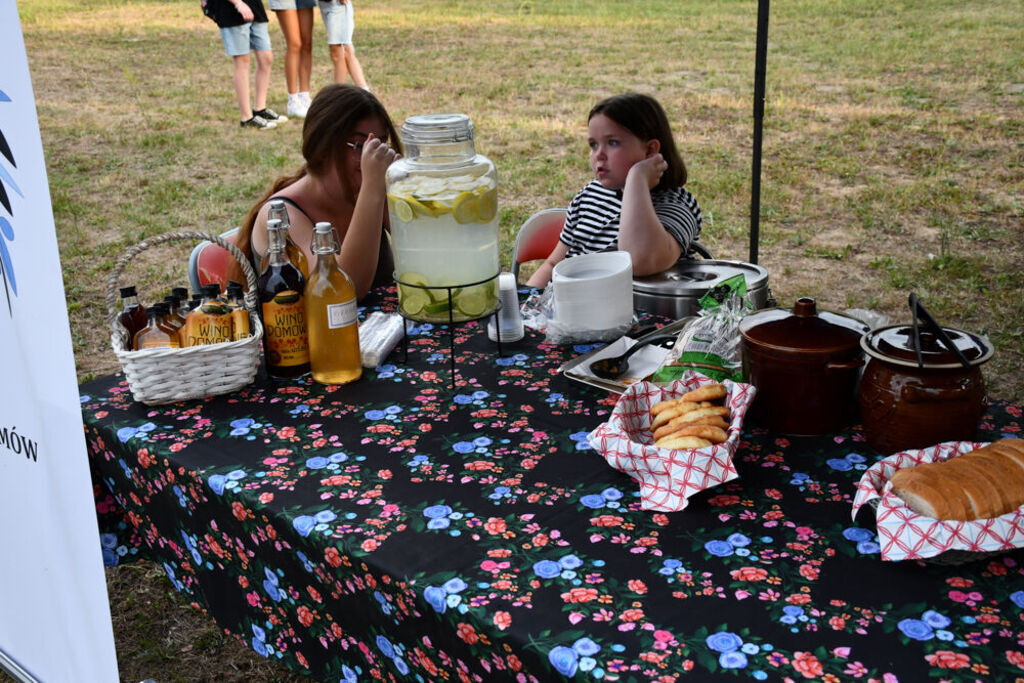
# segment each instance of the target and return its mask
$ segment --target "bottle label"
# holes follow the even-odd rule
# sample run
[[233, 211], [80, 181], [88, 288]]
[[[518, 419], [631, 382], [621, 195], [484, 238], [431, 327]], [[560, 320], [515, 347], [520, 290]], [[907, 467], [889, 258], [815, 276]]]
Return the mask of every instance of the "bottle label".
[[262, 303], [263, 318], [265, 330], [267, 361], [269, 365], [277, 367], [302, 365], [309, 362], [308, 338], [304, 307], [302, 296], [294, 290], [284, 290], [275, 295], [273, 299]]
[[151, 337], [144, 339], [139, 346], [138, 349], [162, 348], [178, 348], [179, 346], [176, 340], [151, 336]]
[[205, 313], [198, 309], [187, 316], [183, 334], [184, 346], [191, 346], [232, 341], [234, 337], [233, 323], [229, 314], [219, 314]]
[[346, 302], [337, 304], [330, 304], [326, 305], [328, 326], [331, 329], [335, 329], [348, 326], [354, 324], [357, 320], [357, 303], [354, 298]]
[[231, 313], [233, 324], [234, 334], [233, 339], [240, 340], [250, 337], [249, 316], [248, 311], [243, 308], [236, 308]]

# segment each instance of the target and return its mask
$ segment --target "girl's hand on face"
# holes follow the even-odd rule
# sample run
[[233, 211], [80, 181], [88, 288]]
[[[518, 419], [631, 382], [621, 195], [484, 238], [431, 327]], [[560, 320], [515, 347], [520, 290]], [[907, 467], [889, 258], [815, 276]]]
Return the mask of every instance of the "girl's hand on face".
[[638, 162], [631, 167], [629, 171], [630, 176], [636, 174], [644, 179], [649, 190], [654, 188], [659, 182], [661, 177], [669, 166], [660, 153], [656, 153]]
[[364, 180], [369, 177], [383, 179], [388, 166], [402, 156], [386, 143], [371, 133], [363, 145], [360, 167]]

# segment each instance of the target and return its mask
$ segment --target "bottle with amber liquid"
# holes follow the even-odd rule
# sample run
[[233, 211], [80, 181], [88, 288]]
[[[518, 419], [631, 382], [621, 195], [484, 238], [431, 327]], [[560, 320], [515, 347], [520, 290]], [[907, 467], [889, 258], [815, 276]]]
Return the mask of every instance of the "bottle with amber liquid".
[[227, 289], [227, 302], [233, 322], [234, 334], [234, 340], [240, 340], [250, 337], [249, 315], [244, 300], [243, 288], [242, 284], [235, 281], [229, 281]]
[[138, 350], [153, 348], [178, 348], [180, 344], [177, 331], [169, 327], [163, 320], [168, 312], [168, 304], [160, 302], [146, 309], [147, 317], [147, 325], [133, 337], [133, 349]]
[[308, 328], [311, 369], [313, 380], [325, 384], [343, 384], [359, 379], [362, 373], [358, 331], [358, 319], [355, 287], [349, 276], [339, 268], [335, 255], [340, 249], [332, 224], [325, 222], [315, 224], [312, 248], [316, 260], [305, 289], [305, 305]]
[[201, 287], [202, 300], [201, 304], [187, 315], [185, 325], [181, 330], [182, 346], [192, 346], [232, 341], [234, 336], [232, 320], [229, 309], [225, 303], [220, 300], [220, 286], [216, 283], [210, 283]]
[[135, 286], [120, 288], [123, 309], [118, 318], [119, 322], [124, 326], [128, 333], [127, 338], [128, 345], [132, 345], [135, 335], [142, 329], [147, 326], [147, 312], [139, 303]]
[[182, 328], [186, 321], [186, 313], [182, 311], [180, 299], [173, 295], [168, 295], [164, 297], [164, 301], [168, 306], [168, 314], [166, 318], [167, 322], [176, 329]]
[[[308, 279], [310, 270], [305, 253], [292, 239], [289, 234], [290, 220], [285, 201], [281, 199], [271, 199], [268, 211], [268, 227], [271, 220], [279, 220], [284, 233], [285, 251], [289, 259], [300, 271], [304, 278]], [[260, 263], [260, 273], [265, 269], [269, 258], [269, 246]]]
[[191, 309], [187, 306], [189, 298], [188, 289], [184, 287], [173, 287], [170, 294], [178, 300], [179, 313], [184, 316]]
[[264, 328], [264, 350], [267, 373], [274, 377], [285, 378], [297, 377], [309, 373], [310, 365], [306, 319], [303, 294], [306, 284], [306, 280], [299, 268], [289, 259], [285, 249], [285, 234], [279, 219], [268, 220], [267, 228], [269, 244], [266, 263], [258, 280], [257, 291]]

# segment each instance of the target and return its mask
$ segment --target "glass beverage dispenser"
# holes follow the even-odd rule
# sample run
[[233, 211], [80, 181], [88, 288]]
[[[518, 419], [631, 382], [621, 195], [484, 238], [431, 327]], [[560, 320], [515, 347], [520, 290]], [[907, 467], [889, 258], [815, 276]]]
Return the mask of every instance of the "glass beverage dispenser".
[[401, 135], [406, 155], [389, 167], [386, 178], [394, 258], [400, 310], [405, 317], [418, 321], [443, 323], [473, 320], [492, 313], [497, 307], [497, 278], [499, 271], [497, 197], [497, 181], [494, 163], [475, 151], [473, 125], [468, 116], [461, 114], [429, 114], [409, 117], [402, 126]]

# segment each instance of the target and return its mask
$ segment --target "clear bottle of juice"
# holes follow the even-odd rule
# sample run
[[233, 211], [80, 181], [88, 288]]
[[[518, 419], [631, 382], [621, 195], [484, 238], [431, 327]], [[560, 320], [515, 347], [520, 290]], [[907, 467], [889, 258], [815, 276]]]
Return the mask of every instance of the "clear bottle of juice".
[[[290, 220], [285, 201], [281, 199], [271, 199], [268, 211], [268, 227], [270, 220], [279, 220], [285, 234], [285, 250], [289, 259], [300, 271], [304, 278], [309, 278], [309, 265], [304, 252], [292, 239], [289, 232], [290, 226]], [[269, 246], [261, 261], [259, 271], [262, 273], [266, 266], [269, 256]]]
[[133, 339], [133, 349], [138, 350], [153, 348], [178, 348], [180, 344], [177, 332], [168, 328], [161, 320], [168, 314], [168, 306], [164, 303], [158, 303], [146, 308], [147, 320], [147, 325], [136, 334]]
[[487, 157], [476, 153], [472, 121], [465, 114], [428, 114], [408, 117], [400, 129], [405, 155], [389, 166], [386, 175], [387, 195], [400, 311], [405, 317], [430, 322], [464, 321], [479, 318], [494, 311], [497, 306], [497, 278], [499, 271], [497, 177], [494, 165]]
[[230, 309], [233, 321], [234, 333], [234, 340], [247, 339], [250, 335], [249, 315], [244, 301], [243, 286], [239, 283], [235, 281], [229, 281], [227, 289], [227, 302]]
[[279, 219], [268, 220], [268, 257], [259, 279], [257, 289], [264, 329], [264, 349], [267, 372], [272, 376], [283, 378], [297, 377], [310, 372], [310, 363], [307, 328], [303, 294], [306, 284], [306, 280], [299, 268], [291, 262], [286, 252], [284, 230]]
[[139, 303], [135, 286], [120, 287], [123, 311], [119, 314], [118, 319], [128, 332], [127, 341], [131, 345], [136, 334], [147, 325], [147, 311]]
[[358, 318], [355, 288], [351, 279], [338, 265], [335, 256], [340, 247], [331, 223], [321, 222], [315, 225], [312, 247], [316, 260], [305, 289], [305, 305], [309, 336], [310, 363], [313, 380], [325, 384], [343, 384], [360, 379], [362, 372], [358, 331]]
[[216, 282], [202, 286], [201, 292], [203, 297], [200, 306], [190, 312], [186, 317], [186, 322], [180, 333], [182, 340], [182, 346], [193, 346], [203, 344], [211, 344], [232, 341], [234, 336], [232, 319], [227, 305], [220, 300], [220, 286]]

